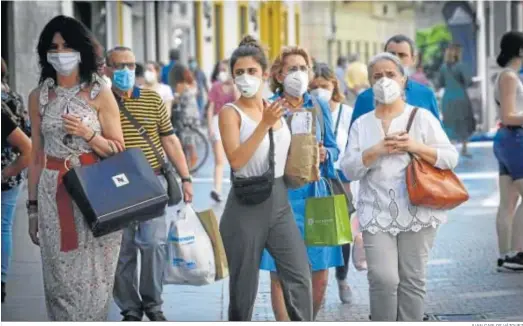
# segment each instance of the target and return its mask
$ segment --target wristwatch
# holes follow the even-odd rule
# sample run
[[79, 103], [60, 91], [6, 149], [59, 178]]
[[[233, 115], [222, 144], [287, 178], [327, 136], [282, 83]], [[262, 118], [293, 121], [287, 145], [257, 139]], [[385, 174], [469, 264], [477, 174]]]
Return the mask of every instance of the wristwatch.
[[31, 207], [37, 206], [38, 205], [38, 201], [36, 200], [27, 200], [26, 204], [26, 208], [29, 209]]
[[185, 182], [189, 183], [192, 183], [192, 179], [190, 175], [189, 177], [182, 177], [181, 180], [182, 183], [187, 183]]

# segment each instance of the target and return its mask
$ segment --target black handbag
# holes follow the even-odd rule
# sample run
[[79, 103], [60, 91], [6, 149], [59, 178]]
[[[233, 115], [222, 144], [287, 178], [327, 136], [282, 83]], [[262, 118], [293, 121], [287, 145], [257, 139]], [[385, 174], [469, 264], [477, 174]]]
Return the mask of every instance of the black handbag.
[[168, 198], [164, 188], [148, 162], [142, 150], [138, 148], [132, 148], [122, 152], [91, 165], [80, 166], [70, 169], [63, 177], [64, 186], [84, 216], [94, 236], [99, 237], [124, 228], [135, 222], [140, 222], [155, 218], [164, 214]]
[[171, 164], [170, 164], [164, 159], [159, 150], [153, 142], [148, 134], [146, 130], [126, 108], [120, 96], [113, 93], [118, 103], [120, 110], [131, 123], [137, 129], [139, 133], [144, 139], [152, 149], [155, 156], [158, 161], [161, 165], [161, 173], [165, 178], [167, 182], [168, 206], [173, 206], [179, 204], [182, 200], [182, 195], [181, 190], [176, 178], [176, 174]]
[[240, 203], [246, 205], [255, 205], [260, 204], [267, 200], [271, 195], [274, 182], [274, 170], [275, 164], [273, 131], [272, 127], [269, 131], [269, 139], [270, 143], [269, 152], [269, 168], [263, 175], [250, 177], [236, 177], [231, 170], [231, 181], [234, 194]]

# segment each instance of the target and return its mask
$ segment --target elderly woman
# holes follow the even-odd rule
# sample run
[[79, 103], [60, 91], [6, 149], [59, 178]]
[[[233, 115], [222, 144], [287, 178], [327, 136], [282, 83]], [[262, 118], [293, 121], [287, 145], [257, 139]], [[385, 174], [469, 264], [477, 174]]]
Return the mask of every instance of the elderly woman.
[[440, 169], [453, 169], [458, 163], [458, 154], [446, 135], [437, 119], [427, 110], [418, 110], [409, 133], [406, 132], [407, 123], [414, 108], [404, 101], [404, 92], [406, 80], [405, 71], [397, 57], [387, 53], [382, 53], [373, 58], [369, 65], [369, 75], [376, 101], [376, 109], [366, 114], [354, 122], [350, 130], [348, 146], [341, 164], [344, 173], [350, 180], [360, 180], [360, 186], [357, 215], [362, 229], [368, 268], [371, 314], [373, 321], [422, 321], [424, 308], [425, 284], [425, 273], [429, 252], [433, 244], [438, 226], [446, 221], [446, 212], [412, 205], [409, 200], [406, 182], [406, 169], [410, 161], [409, 153], [416, 155]]

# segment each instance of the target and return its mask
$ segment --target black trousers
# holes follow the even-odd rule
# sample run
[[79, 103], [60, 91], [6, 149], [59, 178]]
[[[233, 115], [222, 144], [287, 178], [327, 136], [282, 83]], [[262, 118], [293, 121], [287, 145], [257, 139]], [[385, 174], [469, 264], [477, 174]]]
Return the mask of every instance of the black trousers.
[[336, 279], [340, 281], [342, 281], [346, 279], [349, 268], [349, 263], [351, 251], [351, 246], [349, 242], [348, 244], [342, 245], [343, 258], [344, 262], [344, 266], [340, 266], [336, 267]]

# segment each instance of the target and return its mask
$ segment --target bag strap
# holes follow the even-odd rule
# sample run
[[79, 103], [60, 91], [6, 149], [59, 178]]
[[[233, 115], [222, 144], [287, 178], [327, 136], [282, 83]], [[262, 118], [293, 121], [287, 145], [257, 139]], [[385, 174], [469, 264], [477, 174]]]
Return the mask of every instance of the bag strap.
[[[274, 179], [275, 167], [275, 145], [274, 141], [273, 128], [270, 128], [268, 133], [269, 135], [269, 170], [272, 174]], [[231, 168], [231, 173], [232, 179], [233, 181], [236, 177], [233, 170]]]
[[335, 127], [334, 136], [337, 138], [338, 131], [341, 118], [341, 113], [342, 115], [343, 106], [341, 102], [339, 106], [339, 111], [338, 113], [336, 122]]
[[156, 158], [163, 168], [166, 163], [166, 161], [162, 155], [161, 155], [159, 150], [150, 137], [146, 130], [140, 123], [125, 106], [123, 100], [120, 96], [113, 92], [118, 104], [120, 110], [133, 126], [137, 129], [138, 133], [147, 143], [151, 147]]
[[269, 140], [270, 144], [269, 149], [269, 168], [273, 173], [274, 175], [275, 163], [275, 146], [274, 141], [273, 128], [270, 128], [269, 131]]
[[411, 113], [410, 115], [406, 129], [406, 132], [409, 133], [415, 117], [417, 112], [418, 112], [419, 107], [415, 107]]

